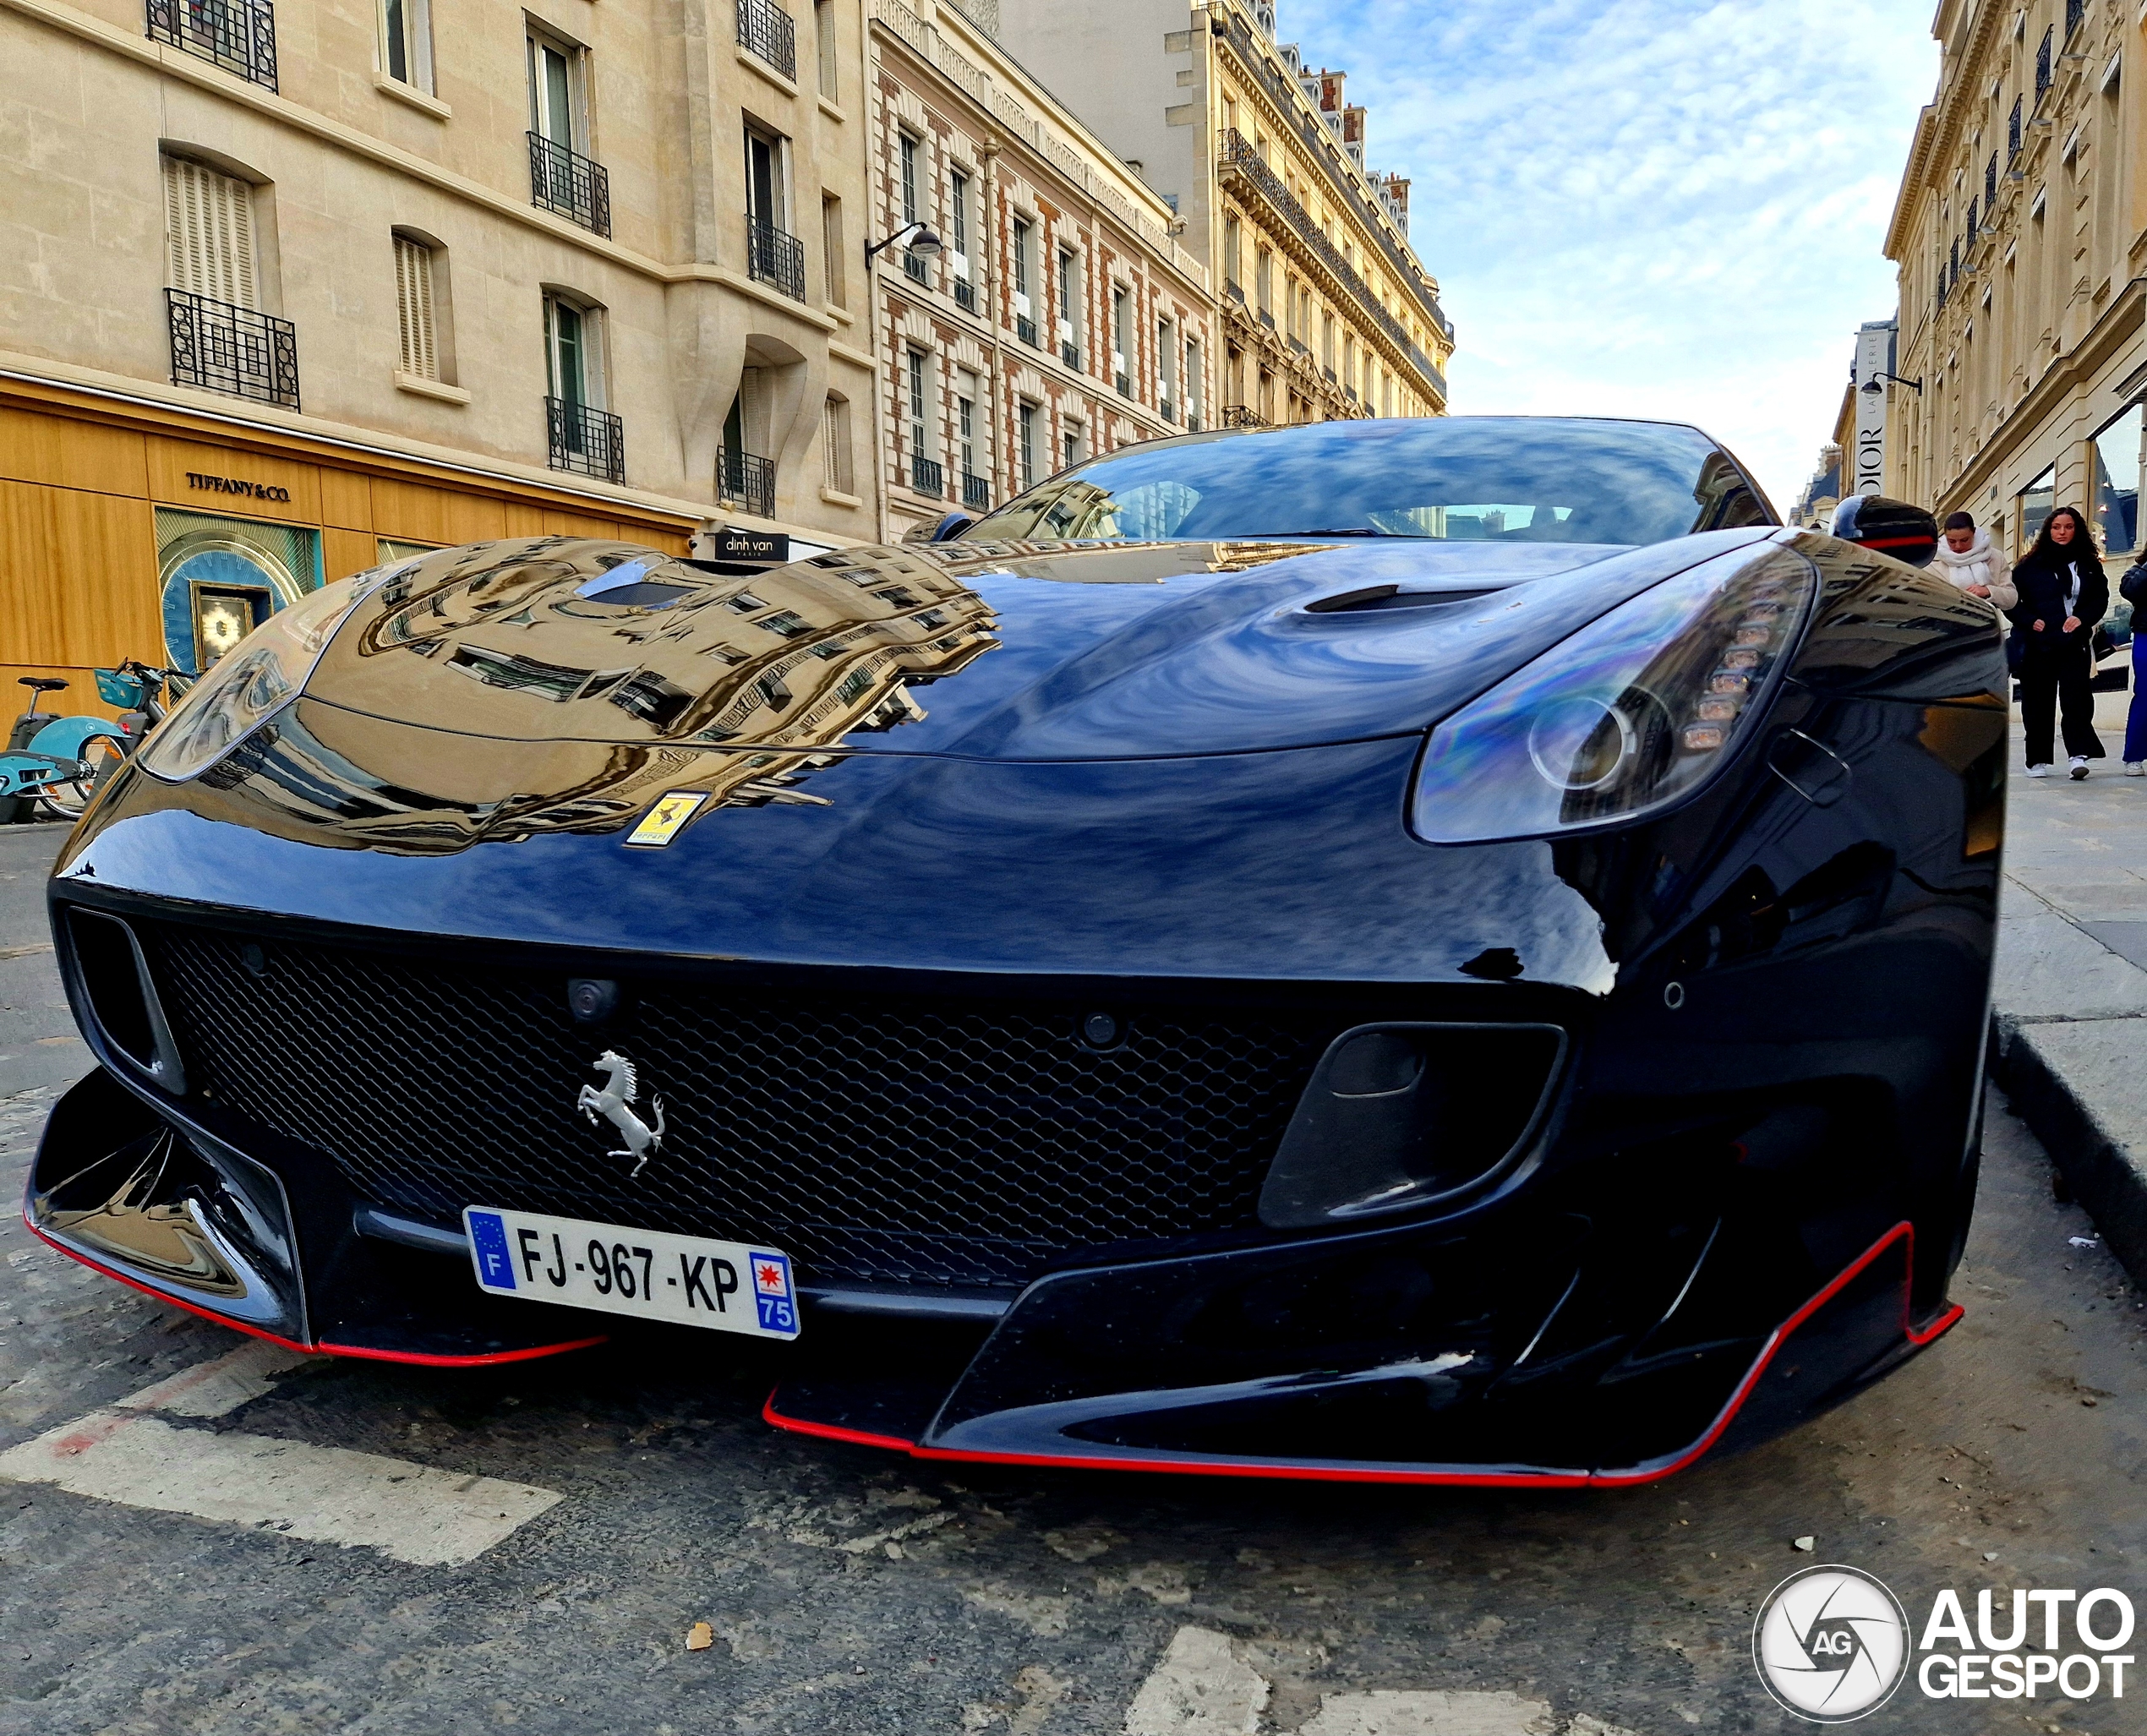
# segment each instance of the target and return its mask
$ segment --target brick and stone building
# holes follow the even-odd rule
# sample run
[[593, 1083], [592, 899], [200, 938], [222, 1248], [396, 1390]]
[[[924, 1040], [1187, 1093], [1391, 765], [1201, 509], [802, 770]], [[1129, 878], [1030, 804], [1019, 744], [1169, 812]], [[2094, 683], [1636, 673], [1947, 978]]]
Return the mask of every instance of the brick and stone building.
[[1213, 423], [1215, 302], [1206, 267], [1179, 243], [1173, 210], [995, 41], [992, 0], [870, 0], [872, 218], [877, 240], [922, 221], [943, 243], [936, 255], [893, 247], [877, 255], [872, 292], [883, 382], [877, 429], [888, 535], [893, 538], [958, 509], [980, 512], [1084, 456]]

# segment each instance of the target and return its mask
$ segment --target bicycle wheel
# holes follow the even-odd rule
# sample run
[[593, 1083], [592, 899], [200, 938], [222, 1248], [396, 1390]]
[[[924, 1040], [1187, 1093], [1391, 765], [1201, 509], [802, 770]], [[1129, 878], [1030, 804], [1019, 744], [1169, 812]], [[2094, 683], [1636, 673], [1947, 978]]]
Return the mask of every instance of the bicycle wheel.
[[71, 822], [79, 817], [99, 788], [126, 758], [127, 745], [112, 736], [96, 736], [85, 743], [79, 757], [91, 768], [81, 778], [51, 785], [40, 793], [41, 808], [46, 813]]

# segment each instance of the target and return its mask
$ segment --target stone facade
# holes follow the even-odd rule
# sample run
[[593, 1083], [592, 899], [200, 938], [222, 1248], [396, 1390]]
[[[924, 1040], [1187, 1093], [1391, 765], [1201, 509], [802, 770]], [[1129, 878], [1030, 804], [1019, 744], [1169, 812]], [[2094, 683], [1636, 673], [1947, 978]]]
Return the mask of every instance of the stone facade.
[[1453, 330], [1408, 237], [1410, 182], [1366, 167], [1366, 111], [1347, 101], [1343, 73], [1307, 67], [1295, 46], [1276, 43], [1273, 6], [1237, 0], [1093, 0], [1074, 8], [1051, 0], [1001, 0], [1005, 40], [1028, 64], [1049, 68], [1053, 87], [1179, 214], [1187, 248], [1210, 267], [1219, 296], [1225, 352], [1220, 380], [1223, 420], [1250, 423], [1444, 412]]
[[1214, 301], [1205, 269], [1176, 242], [1172, 211], [994, 41], [981, 7], [871, 0], [873, 220], [877, 239], [921, 221], [942, 241], [937, 256], [893, 248], [878, 255], [874, 286], [885, 389], [877, 429], [890, 537], [961, 508], [976, 513], [1084, 456], [1213, 423]]
[[[0, 52], [12, 72], [0, 129], [0, 347], [6, 368], [93, 392], [123, 390], [203, 416], [353, 447], [584, 500], [597, 514], [653, 513], [687, 527], [738, 520], [831, 543], [870, 539], [871, 352], [860, 326], [866, 109], [859, 0], [683, 0], [656, 8], [548, 0], [508, 10], [476, 0], [277, 0], [271, 17], [259, 0], [0, 0]], [[246, 210], [213, 216], [250, 254], [236, 272], [201, 267], [281, 347], [274, 390], [233, 393], [200, 383], [194, 329], [175, 352], [173, 203], [238, 187]], [[718, 462], [728, 423], [760, 467], [745, 487]]]
[[1886, 491], [1946, 512], [1968, 510], [2017, 556], [2055, 504], [2073, 504], [2088, 514], [2112, 554], [2137, 549], [2142, 395], [2147, 395], [2147, 186], [2141, 176], [2143, 90], [2136, 67], [2142, 32], [2133, 6], [2114, 0], [1944, 0], [1933, 26], [1944, 53], [1937, 92], [1920, 118], [1885, 246], [1899, 270], [1899, 335], [1887, 438]]

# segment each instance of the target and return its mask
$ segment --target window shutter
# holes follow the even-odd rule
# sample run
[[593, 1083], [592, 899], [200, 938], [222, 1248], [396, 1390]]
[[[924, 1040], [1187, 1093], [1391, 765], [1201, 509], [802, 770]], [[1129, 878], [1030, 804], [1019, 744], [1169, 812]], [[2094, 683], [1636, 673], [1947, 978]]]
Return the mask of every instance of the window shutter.
[[168, 261], [172, 287], [250, 309], [259, 305], [252, 223], [253, 189], [249, 183], [188, 161], [167, 156], [163, 161], [167, 227]]
[[439, 379], [433, 301], [432, 249], [401, 235], [394, 237], [402, 367], [405, 372], [428, 379]]

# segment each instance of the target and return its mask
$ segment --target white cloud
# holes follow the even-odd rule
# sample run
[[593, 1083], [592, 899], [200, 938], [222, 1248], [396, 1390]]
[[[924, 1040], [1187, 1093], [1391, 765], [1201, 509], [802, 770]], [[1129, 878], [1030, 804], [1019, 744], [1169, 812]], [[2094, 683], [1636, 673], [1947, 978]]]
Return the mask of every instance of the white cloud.
[[1369, 107], [1369, 161], [1412, 177], [1412, 237], [1458, 329], [1450, 385], [1456, 412], [1543, 412], [1674, 417], [1699, 423], [1739, 452], [1784, 509], [1803, 487], [1838, 406], [1857, 325], [1894, 311], [1894, 269], [1879, 251], [1918, 109], [1932, 90], [1937, 63], [1926, 5], [1841, 0], [1557, 0], [1523, 7], [1484, 0], [1280, 0], [1280, 35], [1299, 42], [1309, 64], [1347, 69], [1348, 99]]

